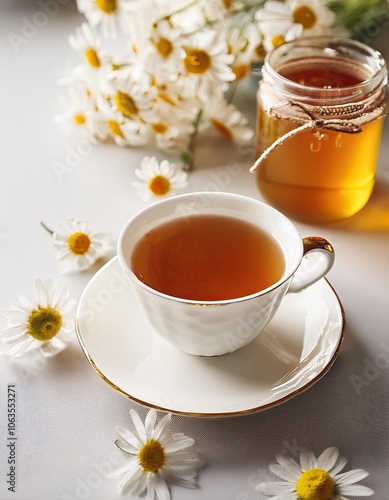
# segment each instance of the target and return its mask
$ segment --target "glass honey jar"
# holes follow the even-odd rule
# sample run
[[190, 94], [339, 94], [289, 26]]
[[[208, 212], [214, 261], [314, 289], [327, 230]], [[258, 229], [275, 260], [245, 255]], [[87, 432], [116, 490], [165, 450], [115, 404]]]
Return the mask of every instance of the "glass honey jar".
[[368, 202], [374, 186], [376, 166], [387, 101], [387, 71], [384, 59], [377, 51], [359, 42], [350, 39], [331, 37], [307, 37], [283, 44], [266, 56], [257, 95], [258, 107], [256, 137], [256, 150], [258, 158], [251, 170], [255, 172], [259, 190], [268, 202], [289, 216], [306, 222], [317, 223], [328, 223], [348, 218], [358, 212]]

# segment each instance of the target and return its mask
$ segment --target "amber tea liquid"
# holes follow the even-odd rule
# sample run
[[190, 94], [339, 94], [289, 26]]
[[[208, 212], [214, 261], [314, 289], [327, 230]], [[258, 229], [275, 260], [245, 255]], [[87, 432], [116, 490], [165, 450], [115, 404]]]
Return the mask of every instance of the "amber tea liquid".
[[274, 284], [282, 277], [284, 270], [284, 258], [281, 250], [273, 239], [254, 225], [238, 218], [215, 215], [193, 215], [186, 217], [178, 218], [162, 224], [145, 234], [135, 247], [131, 256], [131, 269], [139, 279], [152, 288], [168, 295], [185, 299], [204, 301], [217, 301], [243, 297], [260, 291]]
[[[383, 115], [377, 119], [362, 125], [362, 133], [351, 134], [328, 130], [307, 130], [287, 140], [278, 149], [274, 150], [256, 172], [258, 187], [268, 202], [288, 215], [304, 221], [324, 223], [348, 218], [360, 210], [367, 202], [374, 186], [376, 165], [383, 122]], [[315, 63], [303, 63], [303, 67], [291, 64], [277, 72], [283, 77], [307, 87], [323, 88], [323, 106], [327, 105], [325, 98], [326, 89], [338, 89], [340, 97], [353, 86], [362, 82], [364, 78], [359, 77], [357, 72], [343, 71], [348, 65], [336, 64], [329, 66], [328, 61], [323, 60]], [[264, 109], [259, 99], [257, 122], [256, 147], [258, 156], [277, 139], [298, 126], [289, 120], [272, 117]]]

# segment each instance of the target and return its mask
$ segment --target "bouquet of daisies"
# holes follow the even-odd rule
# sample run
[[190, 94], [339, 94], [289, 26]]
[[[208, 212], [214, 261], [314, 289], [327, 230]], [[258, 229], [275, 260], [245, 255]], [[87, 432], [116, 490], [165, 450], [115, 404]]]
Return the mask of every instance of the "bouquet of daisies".
[[246, 119], [231, 101], [237, 83], [251, 74], [252, 63], [260, 62], [273, 47], [301, 36], [332, 34], [353, 36], [366, 30], [372, 20], [381, 23], [388, 20], [388, 0], [284, 0], [136, 0], [77, 0], [77, 8], [87, 19], [69, 38], [70, 45], [80, 56], [80, 62], [62, 82], [67, 84], [72, 104], [58, 119], [85, 134], [92, 141], [104, 141], [110, 138], [119, 146], [140, 146], [155, 141], [156, 146], [163, 151], [180, 153], [183, 160], [190, 164], [197, 136], [212, 127], [224, 136], [239, 145], [251, 141], [254, 135]]

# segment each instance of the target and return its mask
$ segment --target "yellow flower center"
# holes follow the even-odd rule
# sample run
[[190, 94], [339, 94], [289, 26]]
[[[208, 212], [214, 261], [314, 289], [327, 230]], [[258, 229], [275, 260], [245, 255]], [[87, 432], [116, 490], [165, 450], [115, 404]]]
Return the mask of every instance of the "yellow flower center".
[[186, 49], [186, 56], [184, 60], [184, 64], [186, 69], [189, 73], [198, 74], [202, 74], [206, 72], [210, 68], [211, 64], [211, 58], [206, 51], [199, 49]]
[[271, 42], [274, 48], [275, 48], [285, 43], [285, 39], [283, 35], [275, 35], [271, 40]]
[[265, 55], [266, 57], [266, 52], [264, 47], [262, 43], [257, 46], [256, 47], [254, 51], [256, 55], [259, 59], [264, 59]]
[[77, 114], [73, 116], [74, 122], [78, 125], [84, 125], [86, 122], [86, 117], [84, 115], [80, 114]]
[[124, 138], [123, 132], [122, 131], [118, 122], [114, 120], [108, 120], [108, 126], [110, 130], [113, 134], [121, 137]]
[[138, 113], [138, 109], [133, 99], [128, 94], [118, 91], [115, 96], [114, 99], [117, 109], [127, 118], [131, 118]]
[[152, 193], [158, 196], [163, 196], [167, 194], [170, 190], [171, 186], [169, 179], [161, 175], [157, 175], [148, 182], [148, 187]]
[[164, 92], [160, 92], [158, 95], [159, 98], [165, 102], [173, 106], [175, 106], [175, 104], [173, 100], [165, 93]]
[[293, 15], [293, 22], [303, 25], [303, 29], [310, 29], [315, 25], [316, 21], [316, 15], [314, 11], [309, 7], [305, 5], [302, 5], [294, 10]]
[[164, 450], [162, 446], [159, 441], [151, 439], [151, 440], [145, 443], [142, 447], [138, 453], [138, 457], [141, 465], [145, 472], [156, 472], [164, 465], [165, 459], [165, 455]]
[[89, 64], [90, 65], [95, 68], [99, 68], [101, 65], [100, 60], [95, 49], [89, 48], [89, 49], [85, 51], [85, 57], [87, 61]]
[[27, 326], [27, 330], [30, 335], [37, 340], [42, 341], [47, 341], [54, 337], [59, 331], [62, 325], [62, 316], [58, 311], [50, 306], [43, 307], [38, 305], [38, 308], [33, 310], [28, 319]]
[[248, 73], [249, 69], [248, 65], [239, 65], [232, 68], [232, 70], [236, 76], [236, 80], [239, 80], [245, 77]]
[[70, 235], [68, 239], [68, 246], [72, 253], [78, 255], [82, 255], [86, 253], [91, 245], [91, 241], [89, 237], [84, 233], [80, 232], [77, 232]]
[[230, 139], [232, 138], [232, 136], [231, 132], [223, 123], [218, 120], [214, 118], [212, 118], [211, 121], [214, 127], [224, 136]]
[[160, 38], [156, 44], [157, 52], [158, 50], [159, 54], [166, 58], [170, 55], [173, 50], [173, 46], [171, 42], [168, 39], [164, 38]]
[[223, 4], [226, 10], [230, 10], [232, 7], [232, 0], [223, 0]]
[[296, 484], [296, 490], [299, 500], [329, 500], [333, 497], [335, 483], [332, 478], [325, 470], [318, 468], [314, 469], [309, 469], [302, 474]]
[[161, 123], [153, 123], [155, 124], [151, 124], [151, 126], [155, 133], [160, 134], [161, 134], [165, 133], [168, 128], [165, 124]]
[[96, 0], [96, 4], [98, 8], [102, 11], [107, 14], [112, 14], [116, 12], [117, 10], [117, 0]]

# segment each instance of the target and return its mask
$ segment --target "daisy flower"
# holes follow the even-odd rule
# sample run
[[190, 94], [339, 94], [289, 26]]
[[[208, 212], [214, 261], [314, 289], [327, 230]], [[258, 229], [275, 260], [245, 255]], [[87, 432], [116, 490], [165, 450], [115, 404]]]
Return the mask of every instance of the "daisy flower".
[[145, 145], [148, 142], [149, 136], [146, 125], [136, 121], [126, 119], [120, 112], [113, 109], [106, 99], [100, 99], [98, 105], [102, 125], [100, 126], [104, 129], [106, 137], [111, 137], [118, 146], [125, 146], [136, 147]]
[[65, 348], [67, 343], [73, 338], [74, 324], [74, 317], [73, 310], [76, 303], [70, 296], [67, 288], [62, 288], [50, 279], [43, 280], [38, 277], [35, 281], [35, 305], [23, 296], [18, 296], [16, 305], [10, 304], [4, 312], [8, 327], [0, 335], [0, 342], [6, 345], [6, 353], [15, 358], [23, 357], [33, 359], [32, 354], [36, 355], [38, 353], [45, 359], [52, 357]]
[[140, 168], [135, 170], [135, 174], [140, 180], [140, 182], [133, 182], [132, 185], [138, 190], [140, 195], [146, 200], [155, 197], [171, 196], [179, 189], [186, 188], [188, 174], [183, 170], [167, 160], [164, 160], [159, 164], [156, 157], [145, 156], [141, 161]]
[[113, 109], [121, 113], [124, 118], [141, 122], [146, 122], [151, 123], [156, 121], [156, 113], [154, 105], [154, 101], [157, 91], [154, 86], [149, 86], [134, 81], [130, 78], [126, 77], [127, 70], [119, 70], [115, 72], [115, 77], [110, 83], [111, 91], [109, 97]]
[[158, 119], [155, 123], [150, 124], [150, 128], [155, 137], [158, 148], [164, 151], [182, 151], [187, 149], [191, 137], [194, 132], [195, 128], [193, 123], [195, 110], [191, 109], [192, 101], [187, 102], [183, 101], [176, 104], [172, 99], [169, 103], [162, 99], [159, 99], [156, 104]]
[[230, 66], [234, 61], [234, 54], [228, 54], [228, 46], [226, 41], [214, 30], [209, 30], [197, 33], [187, 39], [184, 46], [185, 52], [185, 58], [183, 59], [184, 73], [187, 76], [188, 86], [192, 92], [197, 95], [201, 100], [205, 101], [213, 95], [223, 93], [228, 87], [228, 82], [232, 81], [236, 78]]
[[52, 232], [52, 239], [53, 245], [57, 250], [57, 258], [63, 273], [86, 270], [100, 258], [102, 258], [111, 248], [108, 238], [105, 234], [92, 232], [89, 228], [87, 223], [73, 219], [68, 219], [68, 223], [67, 227], [59, 226], [58, 229]]
[[83, 23], [80, 27], [76, 28], [75, 33], [71, 34], [68, 39], [71, 47], [83, 57], [84, 64], [76, 65], [73, 69], [73, 80], [79, 80], [84, 81], [91, 94], [99, 95], [103, 86], [105, 80], [111, 75], [113, 62], [110, 57], [101, 47], [101, 41], [100, 37], [96, 36], [87, 23]]
[[356, 483], [369, 475], [366, 471], [359, 469], [341, 473], [347, 462], [345, 458], [339, 456], [338, 448], [332, 447], [327, 449], [316, 459], [313, 453], [309, 450], [303, 450], [300, 455], [300, 465], [291, 458], [279, 454], [276, 458], [278, 463], [269, 465], [270, 471], [286, 481], [257, 484], [256, 490], [268, 495], [273, 495], [274, 500], [350, 500], [344, 495], [359, 496], [370, 496], [375, 492], [367, 487]]
[[101, 48], [101, 42], [100, 38], [95, 36], [88, 24], [83, 22], [81, 26], [77, 27], [74, 34], [69, 35], [68, 39], [70, 45], [75, 51], [80, 53], [89, 67], [95, 70], [101, 68], [106, 57]]
[[185, 121], [178, 123], [166, 120], [151, 125], [153, 131], [155, 135], [156, 143], [159, 149], [171, 152], [184, 151], [188, 148], [192, 135], [195, 129], [193, 122]]
[[121, 494], [131, 494], [139, 496], [146, 492], [148, 499], [170, 500], [170, 494], [167, 482], [188, 488], [195, 488], [197, 485], [196, 481], [197, 471], [202, 464], [196, 451], [186, 450], [196, 442], [191, 438], [181, 433], [173, 434], [169, 428], [171, 421], [171, 415], [167, 414], [156, 424], [157, 414], [155, 410], [151, 409], [146, 416], [144, 425], [136, 411], [130, 409], [130, 415], [135, 431], [134, 433], [122, 426], [117, 426], [116, 430], [120, 437], [115, 443], [118, 447], [128, 455], [124, 463], [108, 474], [112, 477], [122, 477], [118, 485], [118, 489]]
[[123, 31], [126, 32], [127, 20], [131, 5], [131, 0], [77, 0], [77, 7], [80, 13], [84, 14], [91, 26], [97, 26], [101, 24], [103, 36], [114, 38], [117, 36], [117, 26], [120, 25]]
[[104, 133], [102, 132], [101, 125], [100, 115], [98, 111], [94, 94], [90, 89], [85, 80], [78, 78], [73, 78], [68, 86], [69, 98], [72, 104], [62, 113], [60, 113], [54, 117], [54, 121], [60, 125], [64, 129], [65, 133], [83, 136], [88, 138], [92, 143], [96, 140], [104, 140]]
[[180, 70], [185, 53], [181, 46], [182, 43], [181, 30], [173, 27], [168, 21], [163, 20], [156, 23], [155, 24], [151, 33], [149, 46], [145, 53], [147, 62], [146, 66], [155, 76], [158, 82], [162, 82], [168, 80], [174, 80], [177, 76]]
[[330, 10], [324, 3], [319, 0], [286, 0], [282, 2], [274, 0], [270, 0], [264, 3], [264, 8], [257, 11], [255, 17], [259, 24], [259, 28], [265, 39], [264, 46], [268, 50], [285, 42], [302, 36], [323, 35], [329, 33], [336, 18], [335, 13]]
[[101, 128], [101, 119], [99, 114], [93, 106], [88, 103], [84, 103], [82, 104], [75, 104], [63, 113], [55, 116], [54, 120], [65, 129], [66, 133], [69, 134], [81, 135], [87, 137], [92, 143], [105, 138]]
[[242, 28], [237, 26], [232, 26], [226, 34], [226, 37], [230, 53], [234, 54], [235, 58], [232, 66], [232, 70], [234, 73], [237, 81], [249, 75], [251, 70], [251, 64], [254, 59], [254, 52], [260, 41], [258, 29], [254, 24], [250, 23]]
[[224, 98], [216, 96], [210, 99], [205, 105], [204, 110], [204, 114], [214, 128], [222, 135], [232, 140], [236, 144], [240, 145], [248, 143], [254, 137], [254, 132], [251, 128], [247, 126], [248, 122], [247, 118], [244, 117], [233, 104], [228, 104]]

